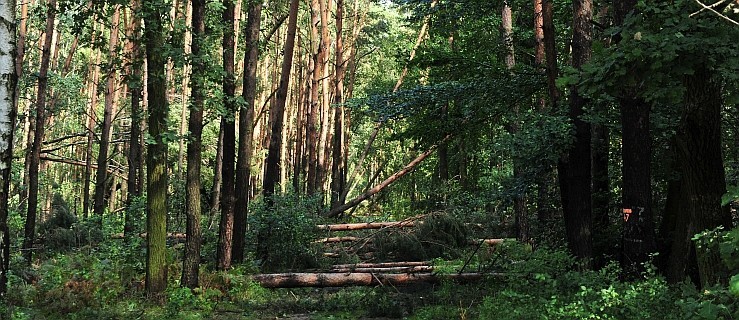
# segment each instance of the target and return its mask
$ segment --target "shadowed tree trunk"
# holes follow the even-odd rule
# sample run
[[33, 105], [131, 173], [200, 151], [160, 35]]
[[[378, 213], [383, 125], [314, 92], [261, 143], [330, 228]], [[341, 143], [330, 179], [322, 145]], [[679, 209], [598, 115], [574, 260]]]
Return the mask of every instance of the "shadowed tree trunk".
[[166, 97], [167, 85], [165, 73], [166, 59], [163, 55], [164, 49], [164, 31], [162, 18], [166, 13], [166, 5], [159, 1], [150, 0], [142, 2], [142, 12], [146, 25], [144, 32], [144, 39], [146, 47], [147, 69], [147, 88], [149, 117], [148, 122], [148, 133], [152, 141], [148, 144], [147, 161], [147, 247], [146, 288], [148, 293], [153, 294], [159, 293], [165, 290], [167, 286], [166, 247], [167, 195], [168, 180], [167, 165], [167, 142], [163, 139], [167, 129], [168, 102]]
[[249, 1], [248, 8], [248, 16], [245, 30], [247, 49], [244, 59], [243, 91], [242, 96], [246, 104], [241, 110], [239, 116], [239, 152], [236, 174], [237, 193], [234, 221], [234, 228], [232, 257], [235, 262], [240, 262], [244, 259], [245, 236], [247, 229], [247, 222], [248, 208], [251, 188], [250, 184], [253, 134], [254, 110], [254, 104], [256, 100], [257, 69], [259, 53], [259, 35], [261, 20], [262, 3], [258, 1]]
[[336, 207], [342, 204], [341, 199], [346, 183], [346, 173], [344, 153], [345, 132], [344, 123], [343, 93], [344, 87], [345, 67], [343, 59], [344, 52], [342, 35], [343, 29], [343, 22], [344, 0], [337, 0], [336, 19], [335, 65], [334, 114], [334, 125], [333, 146], [332, 155], [333, 159], [332, 163], [331, 202], [331, 208]]
[[[132, 1], [132, 19], [128, 32], [130, 51], [130, 65], [127, 70], [129, 80], [127, 85], [129, 90], [131, 107], [131, 128], [127, 158], [128, 168], [127, 188], [128, 192], [127, 201], [127, 206], [131, 206], [132, 200], [142, 195], [142, 178], [139, 166], [142, 160], [142, 147], [140, 142], [142, 113], [141, 109], [142, 87], [142, 78], [141, 71], [143, 64], [140, 47], [140, 31], [141, 21], [138, 11], [140, 7], [139, 0]], [[124, 219], [124, 234], [126, 238], [134, 231], [134, 218], [128, 209]]]
[[29, 151], [31, 155], [29, 169], [29, 185], [28, 204], [23, 244], [24, 254], [27, 264], [32, 262], [33, 251], [32, 249], [35, 238], [35, 232], [38, 201], [40, 155], [44, 137], [44, 128], [46, 120], [46, 91], [48, 83], [48, 73], [54, 29], [54, 22], [56, 14], [56, 0], [49, 0], [47, 3], [47, 14], [44, 44], [42, 50], [41, 63], [38, 75], [38, 80], [34, 137], [32, 147]]
[[182, 279], [182, 285], [189, 288], [195, 288], [199, 286], [199, 274], [201, 243], [201, 232], [200, 228], [201, 214], [201, 199], [200, 190], [201, 186], [200, 171], [202, 156], [202, 143], [203, 115], [205, 103], [204, 91], [205, 67], [203, 62], [201, 48], [205, 35], [205, 0], [192, 0], [192, 39], [191, 52], [193, 57], [192, 64], [192, 74], [190, 78], [192, 102], [188, 124], [189, 136], [187, 147], [186, 200], [186, 211], [187, 217], [186, 230], [187, 234], [183, 264]]
[[[591, 125], [583, 120], [584, 108], [588, 101], [579, 94], [577, 87], [573, 85], [570, 89], [569, 111], [568, 115], [574, 126], [574, 140], [573, 144], [561, 159], [558, 167], [566, 233], [569, 248], [576, 257], [580, 259], [585, 268], [592, 268], [592, 238], [591, 161]], [[578, 70], [590, 59], [591, 53], [592, 31], [592, 0], [573, 0], [573, 9], [572, 66]]]
[[284, 57], [282, 63], [281, 73], [279, 85], [276, 95], [276, 102], [273, 110], [269, 111], [274, 115], [271, 127], [271, 135], [266, 163], [265, 177], [263, 184], [263, 193], [266, 200], [270, 202], [269, 198], [275, 193], [275, 186], [279, 183], [280, 171], [280, 155], [282, 140], [282, 131], [285, 103], [286, 103], [293, 57], [293, 53], [297, 22], [298, 0], [291, 0], [288, 21], [286, 41], [284, 47]]
[[14, 128], [17, 109], [16, 100], [17, 70], [15, 65], [16, 59], [12, 53], [16, 49], [15, 10], [15, 0], [5, 0], [0, 3], [0, 36], [0, 72], [0, 301], [4, 300], [7, 289], [10, 253], [10, 240], [8, 222], [9, 195], [10, 189]]
[[718, 252], [702, 249], [697, 252], [692, 237], [696, 234], [722, 225], [725, 229], [732, 228], [731, 215], [727, 206], [721, 206], [721, 197], [726, 191], [725, 176], [721, 146], [721, 109], [723, 105], [721, 87], [709, 69], [704, 65], [698, 65], [692, 75], [686, 75], [682, 81], [686, 89], [682, 114], [674, 142], [675, 162], [681, 180], [671, 183], [676, 190], [668, 195], [668, 204], [675, 203], [679, 204], [669, 207], [666, 215], [676, 216], [672, 234], [666, 275], [669, 282], [680, 282], [690, 275], [690, 265], [696, 266], [701, 285], [705, 287], [727, 279], [726, 271]]
[[224, 34], [222, 43], [223, 49], [223, 59], [224, 75], [223, 79], [224, 107], [226, 114], [222, 118], [221, 123], [224, 133], [222, 178], [223, 186], [221, 204], [221, 218], [219, 228], [219, 241], [217, 255], [218, 269], [227, 271], [231, 266], [231, 260], [233, 233], [235, 190], [235, 110], [235, 96], [234, 53], [235, 48], [234, 33], [235, 3], [231, 0], [227, 0], [223, 2], [225, 8], [222, 15], [222, 22], [224, 26]]
[[[620, 95], [617, 99], [620, 107], [622, 132], [622, 206], [623, 220], [621, 266], [626, 277], [638, 277], [643, 270], [644, 263], [649, 261], [649, 254], [656, 250], [652, 209], [651, 170], [651, 147], [650, 114], [651, 105], [638, 95], [639, 88], [632, 86], [626, 86], [621, 91]], [[635, 10], [637, 0], [613, 1], [615, 23], [620, 26], [627, 15]]]

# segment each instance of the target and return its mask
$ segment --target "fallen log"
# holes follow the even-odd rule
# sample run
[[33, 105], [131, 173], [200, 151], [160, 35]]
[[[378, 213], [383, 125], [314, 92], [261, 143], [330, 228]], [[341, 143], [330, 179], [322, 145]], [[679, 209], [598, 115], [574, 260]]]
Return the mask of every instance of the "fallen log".
[[356, 241], [360, 238], [351, 236], [347, 236], [345, 237], [331, 237], [323, 238], [313, 241], [315, 243], [331, 243], [350, 242]]
[[[167, 238], [170, 239], [184, 239], [187, 237], [187, 233], [167, 233]], [[111, 239], [121, 239], [125, 238], [123, 233], [119, 233], [111, 235]], [[146, 238], [147, 234], [148, 233], [139, 233], [138, 236], [142, 238]]]
[[268, 288], [324, 287], [366, 286], [381, 285], [389, 285], [398, 286], [419, 283], [437, 283], [444, 279], [448, 279], [460, 282], [470, 282], [479, 280], [485, 277], [498, 277], [504, 275], [499, 273], [472, 273], [450, 274], [418, 273], [393, 274], [377, 273], [357, 273], [289, 273], [267, 274], [259, 274], [252, 276], [252, 280], [258, 283], [263, 287]]
[[412, 227], [415, 225], [414, 221], [396, 221], [392, 222], [381, 222], [359, 223], [335, 224], [327, 224], [317, 225], [317, 228], [321, 230], [334, 231], [350, 231], [354, 230], [377, 229], [395, 227], [401, 228], [406, 227]]
[[478, 245], [482, 242], [483, 243], [491, 246], [501, 244], [506, 241], [515, 241], [515, 239], [513, 238], [494, 238], [492, 239], [482, 239], [472, 240], [471, 239], [470, 244], [474, 245]]
[[393, 262], [371, 263], [367, 263], [345, 264], [340, 264], [332, 265], [331, 268], [337, 268], [335, 269], [344, 268], [377, 268], [400, 267], [425, 266], [431, 265], [434, 262], [430, 261], [402, 261], [400, 262]]
[[357, 268], [333, 268], [327, 271], [329, 272], [336, 273], [397, 273], [411, 273], [428, 272], [432, 272], [434, 267], [432, 266], [426, 265], [424, 266], [414, 266], [392, 267]]

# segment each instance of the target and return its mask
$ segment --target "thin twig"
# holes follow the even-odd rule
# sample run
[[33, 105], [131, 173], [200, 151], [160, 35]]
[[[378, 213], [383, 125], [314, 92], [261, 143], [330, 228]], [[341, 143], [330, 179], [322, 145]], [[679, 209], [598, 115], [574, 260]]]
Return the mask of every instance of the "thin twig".
[[[736, 21], [715, 10], [710, 6], [708, 6], [698, 0], [695, 0], [696, 4], [697, 3], [705, 9], [710, 11], [722, 18], [738, 26], [739, 26], [739, 22]], [[690, 15], [691, 17], [696, 14], [699, 12], [697, 12]]]

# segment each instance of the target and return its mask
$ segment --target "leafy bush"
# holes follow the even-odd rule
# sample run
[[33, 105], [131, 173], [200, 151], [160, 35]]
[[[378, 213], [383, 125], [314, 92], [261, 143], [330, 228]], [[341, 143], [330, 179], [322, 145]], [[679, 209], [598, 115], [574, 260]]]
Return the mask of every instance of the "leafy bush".
[[250, 242], [255, 245], [256, 258], [261, 266], [262, 270], [268, 271], [317, 267], [319, 262], [316, 257], [321, 247], [313, 242], [317, 237], [316, 220], [314, 213], [320, 212], [320, 203], [317, 197], [308, 198], [293, 194], [273, 195], [271, 206], [264, 201], [256, 203], [250, 216]]

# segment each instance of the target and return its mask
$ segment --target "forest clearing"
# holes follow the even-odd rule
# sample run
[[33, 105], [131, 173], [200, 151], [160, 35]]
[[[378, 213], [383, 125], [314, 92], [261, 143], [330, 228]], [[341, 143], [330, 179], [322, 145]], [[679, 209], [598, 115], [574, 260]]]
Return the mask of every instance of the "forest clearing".
[[0, 319], [739, 319], [739, 34], [739, 0], [611, 1], [565, 0], [0, 0]]

